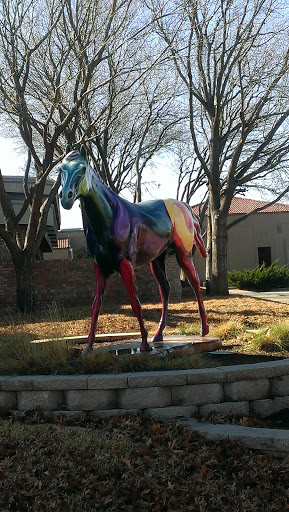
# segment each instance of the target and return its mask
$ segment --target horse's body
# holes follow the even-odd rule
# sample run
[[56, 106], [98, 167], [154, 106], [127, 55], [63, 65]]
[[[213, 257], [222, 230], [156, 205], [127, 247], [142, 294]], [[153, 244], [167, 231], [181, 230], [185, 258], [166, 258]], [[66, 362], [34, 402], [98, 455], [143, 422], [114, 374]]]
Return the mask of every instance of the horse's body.
[[194, 242], [202, 256], [206, 258], [206, 251], [201, 237], [199, 224], [197, 218], [186, 204], [172, 199], [148, 201], [133, 204], [120, 197], [109, 189], [87, 162], [86, 153], [83, 148], [80, 153], [76, 151], [70, 151], [63, 160], [61, 166], [62, 186], [61, 201], [64, 208], [70, 209], [76, 198], [80, 198], [85, 234], [89, 251], [94, 261], [96, 280], [96, 293], [91, 314], [91, 327], [84, 353], [90, 351], [93, 343], [96, 325], [107, 278], [115, 272], [119, 272], [128, 291], [132, 307], [139, 321], [142, 339], [141, 351], [151, 350], [147, 341], [147, 332], [142, 319], [141, 308], [137, 293], [133, 268], [149, 263], [153, 274], [158, 282], [162, 301], [162, 314], [157, 331], [152, 341], [162, 341], [166, 318], [170, 286], [166, 276], [165, 259], [168, 251], [174, 249], [178, 263], [185, 273], [196, 294], [201, 322], [201, 335], [206, 335], [209, 331], [206, 312], [203, 303], [200, 290], [200, 284], [191, 259], [191, 254]]

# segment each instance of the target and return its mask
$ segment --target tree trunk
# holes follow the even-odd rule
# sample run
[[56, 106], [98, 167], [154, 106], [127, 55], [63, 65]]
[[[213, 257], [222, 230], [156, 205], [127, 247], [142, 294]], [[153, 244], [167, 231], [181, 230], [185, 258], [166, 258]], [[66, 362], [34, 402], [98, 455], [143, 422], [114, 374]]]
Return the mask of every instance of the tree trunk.
[[206, 268], [206, 294], [209, 295], [211, 294], [211, 288], [212, 266], [212, 246], [211, 225], [211, 218], [209, 213], [208, 212], [207, 219], [207, 225], [206, 229], [207, 237], [207, 244], [206, 251], [207, 249]]
[[219, 211], [221, 210], [217, 210], [211, 211], [211, 263], [211, 270], [209, 294], [213, 296], [228, 296], [227, 261], [227, 241], [226, 216]]
[[17, 304], [17, 309], [22, 312], [29, 313], [35, 309], [34, 284], [33, 270], [34, 264], [34, 258], [26, 254], [22, 254], [18, 260], [16, 265], [14, 262], [14, 266], [16, 275], [16, 282]]
[[141, 182], [141, 174], [138, 165], [136, 165], [136, 176], [135, 195], [135, 203], [138, 203], [142, 201], [142, 197]]

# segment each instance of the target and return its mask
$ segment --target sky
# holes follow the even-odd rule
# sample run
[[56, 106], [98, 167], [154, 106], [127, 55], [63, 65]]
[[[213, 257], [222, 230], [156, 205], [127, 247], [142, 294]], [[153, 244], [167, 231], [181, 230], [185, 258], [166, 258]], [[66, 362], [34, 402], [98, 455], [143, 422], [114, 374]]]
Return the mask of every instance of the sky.
[[[146, 174], [146, 180], [152, 180], [148, 190], [143, 190], [143, 200], [172, 198], [176, 198], [177, 180], [177, 176], [170, 167], [169, 159], [164, 157], [155, 158], [155, 164], [153, 169]], [[13, 140], [6, 138], [0, 136], [0, 167], [3, 175], [23, 175], [23, 170], [25, 167], [27, 155], [17, 148]], [[71, 210], [65, 210], [60, 206], [61, 225], [60, 229], [82, 228], [82, 220], [79, 201], [76, 201]], [[255, 190], [250, 193], [246, 192], [246, 197], [253, 199], [258, 199], [269, 200], [268, 197], [263, 197]], [[203, 191], [193, 197], [190, 204], [198, 204], [203, 198]], [[124, 196], [126, 199], [131, 200], [130, 196]]]
[[[143, 192], [143, 200], [147, 200], [151, 199], [175, 197], [177, 185], [177, 178], [169, 167], [165, 159], [157, 159], [155, 169], [151, 171], [150, 178], [152, 182], [152, 186], [150, 188], [150, 192], [146, 191]], [[2, 137], [0, 137], [0, 167], [3, 175], [23, 175], [23, 171], [26, 161], [26, 154], [17, 149], [13, 140]], [[61, 229], [82, 228], [82, 219], [79, 204], [77, 200], [72, 209], [68, 211], [63, 209], [60, 204], [61, 224]], [[195, 202], [199, 202], [197, 198]]]
[[[151, 180], [151, 185], [148, 191], [143, 191], [143, 200], [157, 199], [176, 198], [177, 181], [177, 177], [169, 166], [169, 161], [164, 158], [156, 158], [154, 169], [149, 172], [146, 176], [146, 180]], [[0, 136], [0, 167], [3, 175], [23, 175], [23, 170], [25, 167], [27, 155], [17, 148], [13, 140], [6, 138]], [[65, 210], [60, 206], [61, 225], [60, 229], [82, 228], [82, 220], [79, 201], [76, 201], [71, 210]], [[194, 195], [190, 204], [197, 204], [203, 199], [203, 193]], [[256, 191], [250, 194], [246, 193], [246, 197], [253, 199], [262, 199], [259, 193]], [[129, 201], [132, 198], [126, 197]], [[268, 201], [268, 198], [262, 198]]]

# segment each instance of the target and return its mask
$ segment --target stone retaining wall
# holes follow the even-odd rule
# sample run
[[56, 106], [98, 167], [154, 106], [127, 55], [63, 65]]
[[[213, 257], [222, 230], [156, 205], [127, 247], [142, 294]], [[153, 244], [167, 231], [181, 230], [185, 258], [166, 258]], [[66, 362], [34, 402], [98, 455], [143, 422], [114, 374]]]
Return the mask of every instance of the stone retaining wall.
[[289, 359], [272, 362], [206, 369], [130, 373], [114, 375], [48, 376], [22, 376], [16, 377], [0, 376], [0, 407], [14, 411], [23, 411], [39, 407], [48, 414], [73, 414], [87, 411], [101, 416], [113, 414], [119, 411], [143, 411], [155, 417], [163, 418], [188, 417], [198, 414], [204, 416], [215, 410], [225, 415], [232, 414], [248, 416], [252, 412], [265, 416], [289, 407]]

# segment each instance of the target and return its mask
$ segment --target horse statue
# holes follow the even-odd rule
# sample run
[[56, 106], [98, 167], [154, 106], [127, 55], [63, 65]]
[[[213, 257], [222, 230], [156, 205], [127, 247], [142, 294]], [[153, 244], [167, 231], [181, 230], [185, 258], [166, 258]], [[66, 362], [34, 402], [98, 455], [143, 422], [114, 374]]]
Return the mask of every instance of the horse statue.
[[84, 230], [88, 249], [94, 261], [96, 284], [96, 292], [91, 312], [91, 326], [86, 345], [82, 353], [90, 353], [95, 337], [95, 331], [107, 279], [116, 272], [120, 273], [129, 295], [132, 308], [139, 322], [142, 340], [140, 349], [143, 353], [152, 349], [147, 340], [148, 334], [142, 319], [141, 305], [138, 297], [134, 272], [134, 268], [149, 263], [152, 272], [158, 283], [162, 304], [162, 311], [158, 328], [152, 339], [153, 342], [162, 342], [166, 319], [170, 287], [166, 274], [165, 261], [168, 251], [173, 249], [179, 265], [187, 277], [196, 295], [201, 323], [201, 336], [208, 334], [207, 316], [201, 295], [199, 279], [191, 259], [193, 244], [197, 247], [202, 256], [206, 258], [206, 250], [201, 236], [198, 218], [187, 204], [173, 199], [146, 201], [134, 204], [120, 197], [106, 185], [95, 170], [89, 165], [86, 149], [82, 145], [80, 153], [69, 146], [60, 167], [62, 188], [60, 196], [62, 206], [69, 210], [78, 197], [80, 200]]

